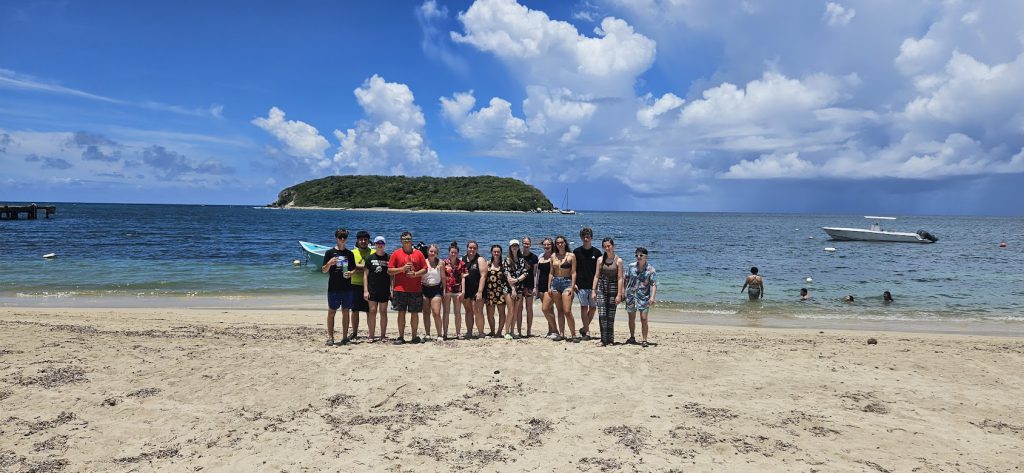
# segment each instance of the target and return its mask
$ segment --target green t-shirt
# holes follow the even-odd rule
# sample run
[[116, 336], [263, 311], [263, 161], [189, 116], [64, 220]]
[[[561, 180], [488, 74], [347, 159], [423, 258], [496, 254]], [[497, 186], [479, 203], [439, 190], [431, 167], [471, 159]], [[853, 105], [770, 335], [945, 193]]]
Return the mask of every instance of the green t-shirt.
[[[371, 248], [361, 249], [357, 247], [352, 249], [354, 258], [353, 258], [356, 265], [365, 265], [365, 262], [368, 257], [374, 250]], [[363, 274], [362, 270], [358, 270], [353, 273], [351, 280], [352, 284], [362, 289], [363, 283]]]

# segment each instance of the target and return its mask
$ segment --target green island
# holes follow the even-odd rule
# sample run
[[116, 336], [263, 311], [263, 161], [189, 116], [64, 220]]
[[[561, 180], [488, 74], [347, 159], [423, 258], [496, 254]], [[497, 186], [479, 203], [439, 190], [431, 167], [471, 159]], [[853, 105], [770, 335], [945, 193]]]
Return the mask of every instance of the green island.
[[346, 175], [342, 176], [331, 176], [307, 181], [288, 187], [280, 192], [277, 200], [268, 206], [273, 207], [378, 208], [418, 210], [509, 211], [552, 211], [553, 205], [538, 188], [516, 179], [490, 176], [456, 177], [445, 178], [366, 175]]

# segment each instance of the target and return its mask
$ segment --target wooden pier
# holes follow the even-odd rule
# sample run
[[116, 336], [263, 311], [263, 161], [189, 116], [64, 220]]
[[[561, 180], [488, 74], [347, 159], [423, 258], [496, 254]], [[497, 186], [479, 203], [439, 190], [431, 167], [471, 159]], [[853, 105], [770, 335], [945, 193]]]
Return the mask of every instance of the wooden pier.
[[28, 220], [33, 220], [38, 218], [39, 211], [43, 211], [47, 219], [56, 212], [56, 206], [40, 206], [36, 204], [32, 204], [27, 206], [15, 206], [3, 205], [0, 209], [0, 220], [16, 220], [20, 218], [20, 214], [25, 213]]

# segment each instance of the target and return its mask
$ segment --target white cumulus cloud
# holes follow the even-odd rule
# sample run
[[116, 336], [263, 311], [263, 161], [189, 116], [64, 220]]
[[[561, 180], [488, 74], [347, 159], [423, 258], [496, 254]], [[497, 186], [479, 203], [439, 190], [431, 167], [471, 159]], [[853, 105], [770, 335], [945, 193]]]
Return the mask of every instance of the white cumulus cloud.
[[315, 127], [298, 120], [285, 120], [285, 112], [274, 106], [269, 111], [267, 117], [257, 117], [250, 122], [271, 134], [283, 144], [288, 154], [305, 159], [313, 163], [322, 163], [325, 152], [329, 146], [328, 140], [320, 135]]
[[340, 145], [333, 157], [333, 164], [338, 171], [360, 174], [374, 174], [439, 175], [445, 172], [439, 161], [437, 153], [428, 145], [425, 135], [425, 120], [421, 109], [415, 102], [414, 95], [406, 84], [389, 82], [375, 74], [353, 92], [366, 117], [356, 123], [355, 127], [343, 131], [335, 129], [334, 134]]
[[824, 17], [829, 26], [847, 26], [857, 13], [853, 8], [847, 8], [840, 4], [833, 2], [829, 2], [826, 6]]

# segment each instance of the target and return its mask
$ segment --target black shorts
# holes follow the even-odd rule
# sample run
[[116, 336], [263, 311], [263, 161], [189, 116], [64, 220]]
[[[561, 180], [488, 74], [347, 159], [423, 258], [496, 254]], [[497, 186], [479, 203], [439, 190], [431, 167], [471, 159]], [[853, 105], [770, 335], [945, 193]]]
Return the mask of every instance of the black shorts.
[[363, 296], [363, 291], [359, 290], [354, 291], [352, 310], [359, 312], [369, 312], [369, 306], [367, 300]]
[[423, 297], [428, 299], [432, 299], [435, 297], [441, 297], [443, 293], [443, 289], [441, 285], [437, 285], [433, 286], [423, 285], [422, 290]]
[[386, 303], [390, 301], [391, 296], [390, 292], [376, 293], [370, 290], [369, 295], [369, 300], [376, 303]]
[[422, 306], [423, 300], [422, 293], [418, 292], [413, 292], [395, 291], [392, 303], [392, 308], [397, 311], [404, 312], [412, 312], [417, 313], [422, 311]]

